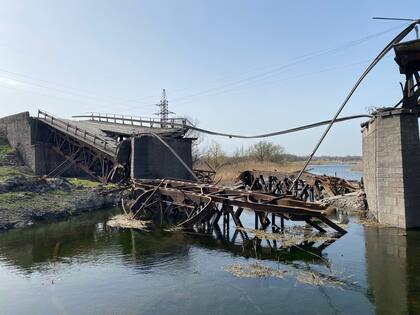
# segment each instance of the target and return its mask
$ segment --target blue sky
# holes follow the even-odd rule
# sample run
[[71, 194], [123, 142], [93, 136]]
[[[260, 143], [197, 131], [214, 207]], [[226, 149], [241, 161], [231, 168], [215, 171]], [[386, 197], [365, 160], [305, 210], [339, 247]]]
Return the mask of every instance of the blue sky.
[[[253, 134], [279, 130], [331, 118], [353, 84], [369, 62], [406, 24], [399, 22], [371, 20], [372, 16], [420, 17], [414, 15], [420, 7], [419, 1], [343, 1], [217, 0], [201, 1], [197, 0], [103, 1], [2, 1], [0, 17], [0, 116], [28, 110], [35, 115], [38, 107], [63, 117], [94, 111], [149, 116], [157, 111], [153, 104], [158, 102], [163, 88], [167, 91], [171, 109], [181, 116], [186, 115], [199, 122], [200, 127], [225, 132]], [[401, 96], [399, 82], [403, 80], [394, 61], [392, 52], [368, 77], [349, 103], [342, 115], [366, 113], [370, 106], [387, 106], [397, 102]], [[340, 155], [361, 153], [360, 120], [337, 124], [319, 150], [319, 154]], [[284, 146], [289, 153], [308, 155], [324, 128], [319, 128], [297, 134], [276, 137], [269, 140]], [[255, 141], [206, 137], [204, 144], [214, 139], [222, 144], [225, 151], [232, 152], [240, 146], [247, 146]]]

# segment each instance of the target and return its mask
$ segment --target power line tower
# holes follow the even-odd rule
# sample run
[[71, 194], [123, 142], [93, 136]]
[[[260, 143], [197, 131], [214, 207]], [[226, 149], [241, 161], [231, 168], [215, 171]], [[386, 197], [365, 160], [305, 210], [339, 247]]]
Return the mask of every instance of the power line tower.
[[159, 107], [159, 112], [154, 115], [156, 115], [160, 116], [161, 123], [161, 127], [163, 128], [167, 127], [168, 119], [170, 114], [176, 114], [170, 111], [169, 110], [168, 101], [165, 88], [164, 90], [163, 88], [162, 96], [159, 104], [156, 105]]

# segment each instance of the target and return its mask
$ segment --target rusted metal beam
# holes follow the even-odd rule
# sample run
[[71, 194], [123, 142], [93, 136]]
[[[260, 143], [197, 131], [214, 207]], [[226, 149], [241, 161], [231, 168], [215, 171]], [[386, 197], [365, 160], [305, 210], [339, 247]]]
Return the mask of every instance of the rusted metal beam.
[[[346, 231], [329, 220], [326, 216], [326, 206], [319, 203], [305, 202], [289, 196], [274, 196], [267, 194], [223, 187], [201, 183], [169, 179], [163, 180], [154, 180], [134, 181], [133, 184], [134, 189], [153, 192], [157, 194], [167, 202], [172, 202], [190, 207], [189, 210], [185, 210], [187, 217], [180, 225], [186, 227], [190, 227], [197, 224], [211, 221], [212, 226], [217, 223], [222, 215], [232, 215], [235, 225], [242, 226], [239, 217], [244, 208], [249, 209], [256, 213], [256, 223], [258, 228], [258, 220], [261, 221], [262, 228], [265, 229], [270, 225], [269, 214], [277, 215], [284, 219], [295, 221], [306, 221], [309, 219], [316, 219], [320, 220], [338, 232], [344, 234]], [[132, 207], [132, 211], [138, 210], [138, 205]], [[236, 214], [234, 211], [234, 206], [238, 209]], [[223, 205], [219, 210], [217, 204]], [[191, 206], [195, 207], [191, 211]], [[226, 222], [227, 218], [223, 220]]]

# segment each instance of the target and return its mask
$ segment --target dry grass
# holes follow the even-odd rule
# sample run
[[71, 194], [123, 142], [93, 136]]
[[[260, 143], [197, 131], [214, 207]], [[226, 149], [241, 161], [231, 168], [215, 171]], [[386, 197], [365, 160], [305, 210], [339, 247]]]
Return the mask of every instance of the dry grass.
[[121, 214], [113, 217], [108, 221], [107, 220], [107, 225], [111, 227], [126, 228], [138, 229], [140, 230], [147, 231], [147, 228], [151, 221], [143, 221], [135, 219], [133, 219], [129, 216], [125, 214]]
[[[304, 164], [304, 161], [286, 162], [278, 163], [270, 162], [246, 161], [245, 162], [241, 162], [229, 164], [224, 165], [217, 170], [216, 177], [216, 182], [220, 180], [221, 183], [226, 185], [234, 183], [241, 172], [248, 170], [271, 171], [275, 171], [287, 173], [291, 173], [295, 172], [300, 171]], [[307, 171], [310, 171], [311, 165], [325, 165], [332, 164], [345, 163], [343, 161], [323, 160], [315, 160], [308, 166]], [[361, 171], [363, 167], [360, 161], [353, 165], [355, 171]]]
[[234, 264], [226, 266], [225, 270], [233, 274], [234, 276], [242, 278], [268, 278], [273, 277], [280, 278], [284, 278], [284, 276], [287, 271], [283, 270], [274, 269], [268, 266], [258, 263], [252, 264]]
[[241, 172], [248, 170], [272, 171], [287, 172], [292, 172], [299, 171], [302, 167], [304, 163], [302, 162], [291, 162], [285, 163], [261, 162], [247, 161], [233, 164], [225, 165], [218, 169], [216, 175], [216, 182], [221, 178], [221, 183], [226, 184], [230, 184], [234, 183]]

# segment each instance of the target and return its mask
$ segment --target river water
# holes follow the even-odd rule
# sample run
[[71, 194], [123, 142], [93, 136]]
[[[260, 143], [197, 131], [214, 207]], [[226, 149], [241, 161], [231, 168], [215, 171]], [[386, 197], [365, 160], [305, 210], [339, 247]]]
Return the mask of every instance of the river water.
[[[420, 232], [363, 226], [359, 224], [357, 218], [351, 218], [347, 229], [349, 233], [328, 246], [318, 248], [321, 259], [295, 248], [276, 254], [263, 242], [258, 260], [238, 239], [232, 243], [232, 232], [229, 239], [206, 235], [200, 235], [177, 232], [167, 232], [157, 229], [147, 232], [111, 229], [105, 225], [108, 218], [121, 210], [109, 209], [71, 218], [64, 221], [38, 224], [30, 228], [0, 233], [0, 314], [280, 314], [411, 314], [420, 313]], [[237, 263], [250, 264], [257, 262], [276, 269], [314, 270], [325, 273], [333, 272], [338, 278], [347, 279], [348, 284], [338, 287], [321, 287], [300, 283], [295, 277], [275, 278], [239, 278], [226, 271], [226, 266]], [[317, 166], [314, 172], [342, 175], [336, 166]], [[244, 221], [246, 226], [252, 227], [253, 218], [245, 213]]]

